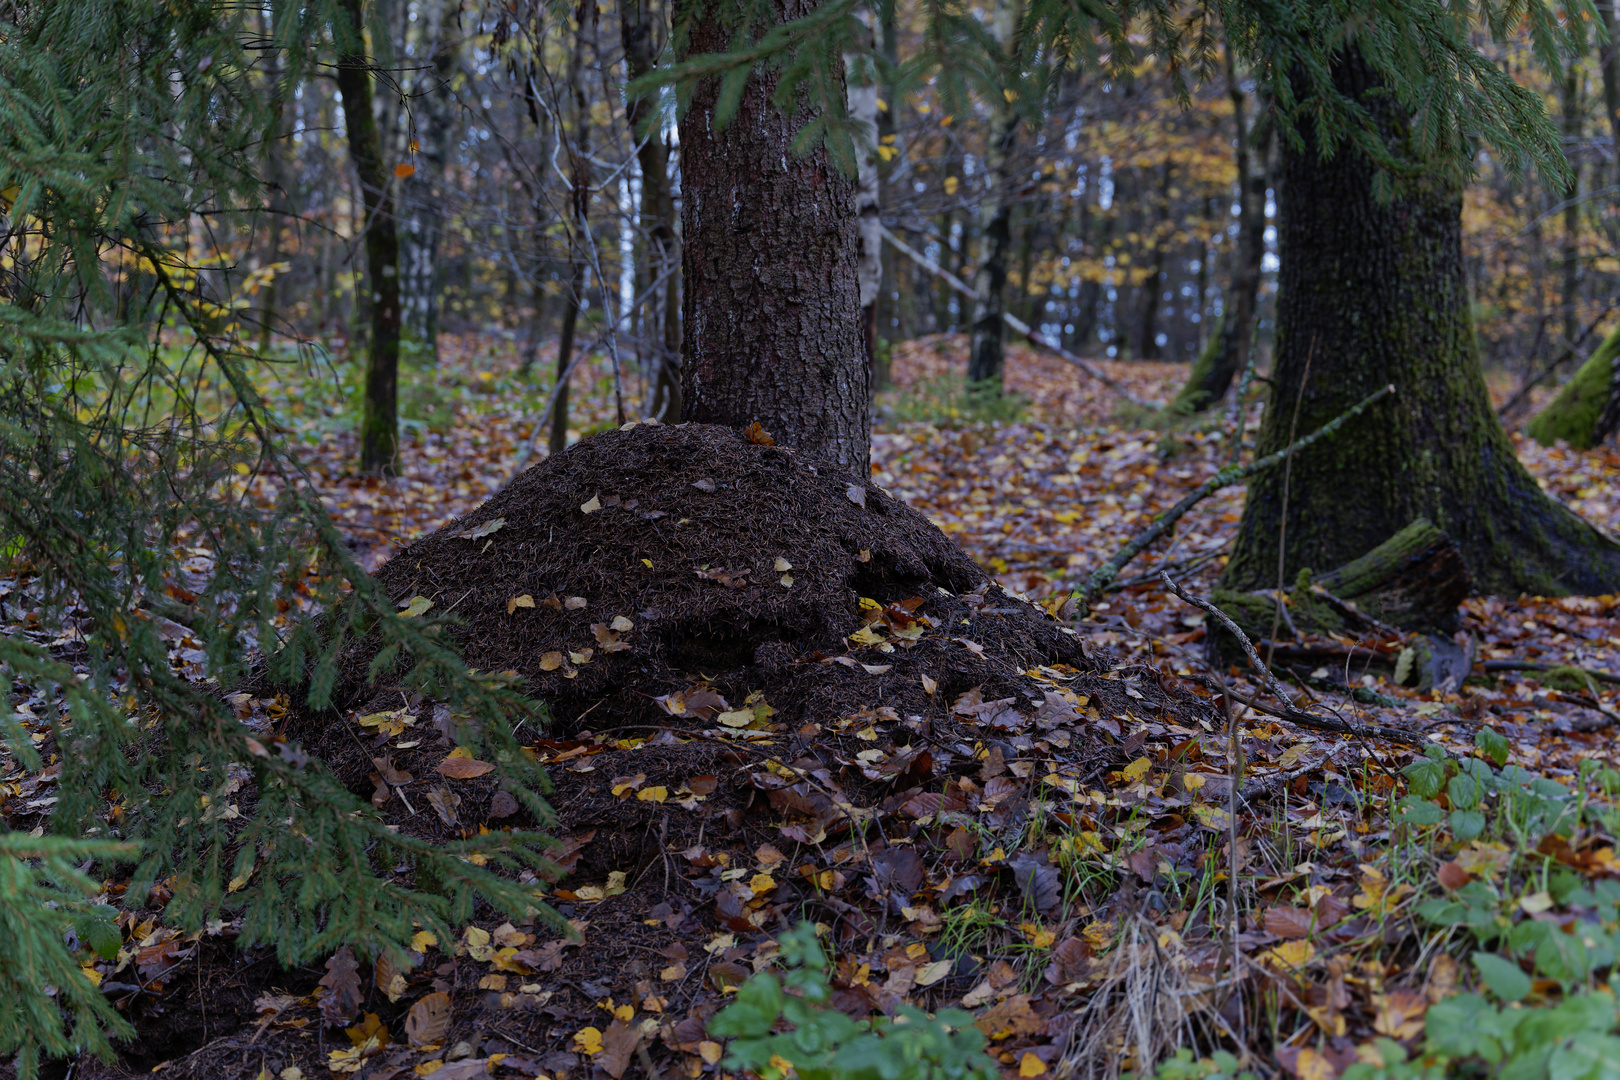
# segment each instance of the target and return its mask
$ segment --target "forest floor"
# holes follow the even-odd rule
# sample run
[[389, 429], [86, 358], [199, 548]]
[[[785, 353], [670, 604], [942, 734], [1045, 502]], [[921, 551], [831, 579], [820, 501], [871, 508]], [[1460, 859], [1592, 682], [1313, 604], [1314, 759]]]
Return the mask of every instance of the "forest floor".
[[[1398, 633], [1304, 641], [1293, 705], [1350, 723], [1351, 733], [1304, 729], [1265, 713], [1280, 705], [1246, 674], [1229, 675], [1239, 705], [1230, 736], [1203, 652], [1204, 617], [1157, 583], [1166, 568], [1194, 595], [1208, 596], [1240, 517], [1241, 488], [1204, 501], [1075, 630], [1098, 670], [1051, 664], [1018, 674], [1083, 727], [1072, 735], [999, 730], [988, 694], [963, 693], [940, 705], [954, 732], [927, 776], [900, 714], [870, 707], [817, 718], [850, 746], [819, 782], [871, 825], [862, 834], [773, 796], [794, 775], [754, 733], [575, 729], [536, 741], [556, 780], [567, 876], [547, 896], [578, 933], [569, 940], [539, 924], [478, 920], [455, 942], [422, 941], [416, 969], [372, 971], [363, 1014], [347, 1032], [322, 1026], [317, 971], [278, 972], [265, 956], [234, 957], [228, 923], [191, 936], [165, 926], [160, 907], [124, 915], [125, 949], [85, 970], [115, 992], [141, 1034], [117, 1067], [91, 1072], [297, 1079], [327, 1075], [480, 1077], [717, 1076], [727, 1072], [704, 1023], [744, 978], [773, 962], [779, 934], [804, 912], [829, 920], [836, 1004], [850, 1012], [970, 1008], [1008, 1077], [1109, 1075], [1152, 1067], [1173, 1051], [1235, 1050], [1254, 1074], [1335, 1077], [1354, 1063], [1386, 1064], [1441, 1037], [1427, 1013], [1452, 1017], [1467, 991], [1555, 1011], [1613, 967], [1620, 938], [1618, 680], [1527, 669], [1573, 665], [1599, 674], [1620, 671], [1620, 599], [1471, 598], [1461, 628], [1476, 644], [1474, 673], [1451, 694], [1395, 683], [1408, 638]], [[966, 363], [958, 336], [905, 343], [893, 352], [894, 389], [880, 394], [872, 482], [927, 515], [1006, 591], [1049, 609], [1155, 516], [1251, 447], [1259, 406], [1165, 429], [1119, 415], [1112, 395], [1063, 362], [1015, 347], [1007, 365], [1017, 406], [978, 416], [947, 374]], [[519, 380], [509, 343], [447, 338], [438, 369], [404, 376], [404, 474], [387, 482], [353, 476], [353, 381], [288, 367], [264, 388], [302, 448], [336, 520], [368, 568], [483, 503], [513, 476], [546, 389]], [[1519, 441], [1520, 456], [1546, 488], [1612, 535], [1620, 531], [1620, 452], [1547, 449]], [[0, 807], [13, 827], [33, 828], [50, 806], [53, 768], [30, 775], [0, 756]], [[576, 377], [571, 420], [578, 436], [614, 429], [611, 376], [600, 363]], [[1186, 371], [1179, 364], [1101, 363], [1139, 398], [1166, 401]], [[773, 798], [752, 802], [726, 787], [730, 769]], [[30, 583], [0, 576], [0, 602]], [[181, 638], [175, 661], [203, 673]], [[1403, 742], [1367, 733], [1400, 728]]]

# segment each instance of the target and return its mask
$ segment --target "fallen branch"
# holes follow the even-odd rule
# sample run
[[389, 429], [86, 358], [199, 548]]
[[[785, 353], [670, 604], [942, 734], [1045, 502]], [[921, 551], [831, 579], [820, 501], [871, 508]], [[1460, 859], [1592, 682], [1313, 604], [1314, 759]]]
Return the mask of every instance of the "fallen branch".
[[1337, 718], [1321, 717], [1301, 710], [1294, 706], [1288, 693], [1262, 661], [1247, 636], [1229, 617], [1211, 602], [1189, 595], [1166, 574], [1161, 574], [1161, 579], [1174, 594], [1185, 602], [1204, 611], [1219, 622], [1238, 640], [1265, 689], [1281, 704], [1280, 708], [1268, 707], [1232, 694], [1233, 699], [1267, 714], [1276, 716], [1298, 726], [1331, 732], [1383, 739], [1425, 749], [1438, 746], [1420, 735], [1408, 731], [1379, 725], [1357, 724]]
[[1116, 578], [1123, 567], [1172, 528], [1194, 506], [1215, 492], [1245, 479], [1280, 462], [1290, 453], [1299, 451], [1328, 436], [1382, 398], [1396, 393], [1394, 385], [1386, 385], [1327, 424], [1289, 446], [1245, 466], [1232, 465], [1221, 470], [1167, 511], [1125, 545], [1106, 563], [1091, 574], [1076, 595], [1076, 618], [1084, 618], [1097, 598]]
[[[1117, 382], [1089, 363], [1031, 327], [1010, 313], [1004, 313], [1002, 317], [1007, 326], [1038, 348], [1048, 351], [1075, 366], [1092, 378], [1102, 383], [1137, 407], [1147, 409], [1159, 409], [1162, 405], [1137, 398]], [[935, 277], [945, 282], [957, 292], [970, 298], [975, 296], [975, 291], [958, 277], [904, 242], [885, 227], [881, 230], [884, 237], [893, 246]]]

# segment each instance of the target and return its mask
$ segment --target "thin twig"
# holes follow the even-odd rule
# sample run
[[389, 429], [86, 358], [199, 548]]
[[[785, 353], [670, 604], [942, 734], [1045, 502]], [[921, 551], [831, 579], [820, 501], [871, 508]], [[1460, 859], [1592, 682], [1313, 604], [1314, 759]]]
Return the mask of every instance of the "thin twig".
[[1161, 579], [1172, 592], [1185, 602], [1204, 611], [1215, 619], [1238, 640], [1256, 674], [1264, 687], [1281, 705], [1280, 709], [1272, 709], [1231, 694], [1233, 699], [1299, 726], [1326, 731], [1386, 739], [1425, 749], [1438, 746], [1420, 735], [1399, 729], [1376, 725], [1355, 724], [1338, 718], [1320, 717], [1295, 707], [1288, 693], [1262, 661], [1248, 637], [1224, 612], [1208, 601], [1188, 594], [1166, 574], [1161, 574]]
[[1394, 385], [1387, 385], [1316, 431], [1281, 450], [1244, 466], [1228, 466], [1190, 493], [1125, 545], [1101, 567], [1091, 574], [1082, 588], [1076, 592], [1077, 604], [1076, 618], [1084, 618], [1093, 602], [1115, 579], [1122, 568], [1176, 524], [1193, 507], [1213, 493], [1247, 478], [1282, 461], [1291, 452], [1304, 449], [1319, 440], [1333, 434], [1342, 426], [1381, 399], [1396, 392]]

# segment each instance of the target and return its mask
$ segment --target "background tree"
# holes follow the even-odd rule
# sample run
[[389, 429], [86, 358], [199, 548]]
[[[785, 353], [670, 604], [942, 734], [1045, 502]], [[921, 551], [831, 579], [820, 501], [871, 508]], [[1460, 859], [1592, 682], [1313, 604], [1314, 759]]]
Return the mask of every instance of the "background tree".
[[364, 239], [371, 311], [360, 435], [360, 470], [367, 474], [394, 473], [398, 471], [398, 374], [401, 328], [399, 250], [390, 175], [384, 164], [382, 139], [374, 111], [371, 67], [366, 48], [366, 23], [363, 0], [340, 0], [331, 27], [340, 52], [336, 78], [342, 98], [349, 151], [359, 183], [364, 211]]
[[[1277, 355], [1259, 453], [1268, 453], [1326, 422], [1381, 385], [1396, 384], [1399, 394], [1376, 409], [1377, 422], [1358, 425], [1252, 480], [1237, 543], [1223, 580], [1236, 588], [1273, 586], [1302, 569], [1330, 570], [1367, 551], [1421, 515], [1435, 522], [1459, 544], [1480, 588], [1495, 591], [1606, 591], [1620, 581], [1620, 548], [1542, 491], [1518, 461], [1489, 404], [1474, 345], [1462, 259], [1458, 144], [1420, 137], [1410, 117], [1423, 84], [1412, 85], [1413, 69], [1392, 72], [1396, 42], [1369, 34], [1331, 32], [1335, 47], [1330, 70], [1334, 90], [1368, 117], [1365, 137], [1328, 155], [1336, 142], [1318, 118], [1301, 123], [1283, 149]], [[1497, 109], [1499, 137], [1552, 146], [1516, 86], [1496, 80], [1496, 68], [1477, 68], [1479, 111]], [[1443, 35], [1426, 43], [1437, 57], [1473, 51], [1465, 38]], [[1273, 89], [1287, 96], [1296, 88], [1279, 70]], [[1396, 194], [1381, 165], [1402, 173]], [[1439, 66], [1421, 74], [1439, 79]]]

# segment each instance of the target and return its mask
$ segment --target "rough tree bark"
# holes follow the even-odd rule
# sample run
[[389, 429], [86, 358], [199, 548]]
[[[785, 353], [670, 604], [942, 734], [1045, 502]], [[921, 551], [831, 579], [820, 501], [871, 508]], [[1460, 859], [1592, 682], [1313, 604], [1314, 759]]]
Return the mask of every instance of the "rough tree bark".
[[[1455, 539], [1478, 585], [1489, 592], [1547, 594], [1614, 591], [1620, 584], [1620, 547], [1540, 489], [1519, 461], [1489, 402], [1469, 318], [1461, 245], [1461, 201], [1458, 189], [1434, 176], [1413, 180], [1396, 198], [1381, 203], [1374, 193], [1374, 165], [1348, 145], [1324, 160], [1307, 126], [1304, 145], [1283, 150], [1277, 350], [1259, 453], [1288, 445], [1293, 428], [1311, 432], [1383, 384], [1399, 389], [1329, 443], [1314, 446], [1251, 481], [1239, 535], [1222, 583], [1231, 589], [1275, 587], [1286, 503], [1285, 581], [1303, 569], [1341, 566], [1368, 551], [1421, 515]], [[1352, 49], [1335, 61], [1335, 80], [1372, 110], [1395, 153], [1405, 150], [1409, 124], [1379, 88], [1366, 63]]]
[[1011, 214], [1011, 167], [1020, 121], [1016, 96], [1020, 70], [1016, 40], [1023, 10], [1022, 0], [996, 0], [991, 29], [1000, 56], [996, 57], [1006, 83], [1002, 94], [991, 101], [992, 113], [983, 162], [986, 188], [978, 209], [979, 257], [973, 282], [975, 291], [971, 329], [971, 347], [967, 379], [996, 395], [1001, 392], [1005, 345], [1004, 315]]
[[[661, 131], [642, 130], [650, 122], [656, 122], [654, 99], [634, 98], [627, 103], [627, 121], [632, 139], [637, 143], [641, 182], [641, 221], [648, 240], [652, 276], [667, 274], [663, 287], [649, 304], [649, 338], [656, 332], [658, 341], [651, 415], [674, 424], [682, 419], [680, 380], [680, 287], [678, 242], [675, 231], [676, 211], [669, 171], [669, 148]], [[657, 58], [653, 20], [648, 17], [646, 0], [620, 0], [621, 34], [628, 75], [633, 80], [652, 72]]]
[[383, 166], [381, 139], [373, 109], [373, 90], [365, 44], [363, 0], [340, 0], [339, 10], [345, 22], [332, 28], [340, 49], [336, 77], [343, 104], [349, 153], [358, 177], [364, 211], [367, 270], [371, 294], [371, 326], [362, 410], [360, 470], [369, 475], [398, 472], [397, 391], [401, 320], [396, 222], [388, 175]]
[[1233, 380], [1247, 363], [1258, 299], [1264, 251], [1265, 207], [1271, 144], [1269, 129], [1257, 163], [1253, 160], [1243, 92], [1231, 56], [1227, 55], [1227, 77], [1236, 127], [1235, 155], [1239, 185], [1238, 236], [1232, 259], [1232, 277], [1217, 330], [1199, 357], [1171, 408], [1188, 415], [1208, 409], [1224, 398]]
[[[732, 122], [717, 131], [713, 123], [719, 79], [706, 79], [695, 88], [688, 111], [681, 119], [684, 349], [682, 385], [687, 419], [742, 428], [756, 421], [779, 443], [813, 453], [856, 475], [868, 475], [870, 446], [870, 386], [861, 335], [856, 267], [859, 244], [854, 208], [854, 178], [842, 174], [823, 147], [801, 157], [790, 146], [806, 115], [789, 116], [770, 102], [778, 80], [772, 71], [760, 70], [749, 80]], [[688, 54], [726, 52], [732, 47], [731, 31], [719, 20], [718, 5], [682, 0], [676, 17], [691, 19]], [[801, 17], [815, 10], [815, 0], [771, 0], [778, 23]]]

